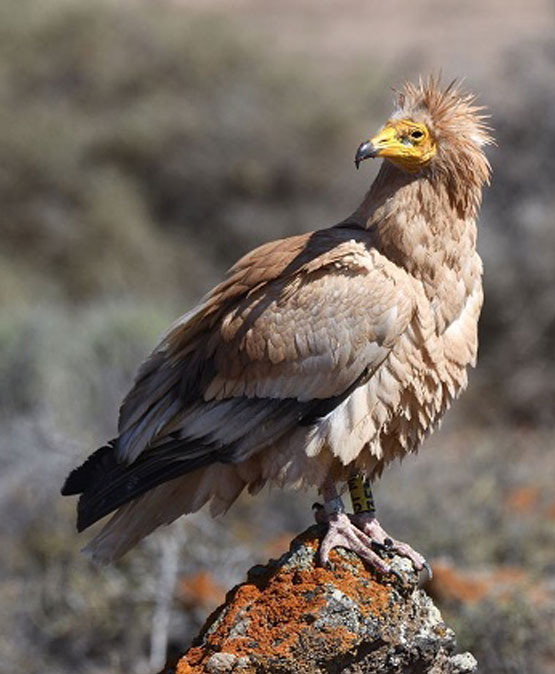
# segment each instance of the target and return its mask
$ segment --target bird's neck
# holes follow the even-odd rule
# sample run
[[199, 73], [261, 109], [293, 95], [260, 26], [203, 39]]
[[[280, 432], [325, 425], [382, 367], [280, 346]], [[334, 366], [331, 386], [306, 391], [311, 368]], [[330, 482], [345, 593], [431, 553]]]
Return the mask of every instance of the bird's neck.
[[450, 187], [450, 183], [440, 175], [412, 176], [401, 171], [388, 162], [384, 162], [379, 173], [362, 203], [350, 219], [362, 226], [373, 231], [376, 248], [386, 256], [422, 282], [427, 295], [436, 298], [440, 284], [444, 283], [447, 270], [458, 272], [468, 266], [469, 260], [476, 257], [476, 216], [481, 198], [481, 185], [468, 183], [466, 193], [458, 185], [456, 194]]

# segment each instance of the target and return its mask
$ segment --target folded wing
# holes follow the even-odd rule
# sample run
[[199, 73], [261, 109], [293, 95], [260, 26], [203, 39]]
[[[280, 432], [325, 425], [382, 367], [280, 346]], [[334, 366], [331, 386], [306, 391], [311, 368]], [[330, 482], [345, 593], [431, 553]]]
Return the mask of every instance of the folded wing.
[[271, 446], [298, 424], [316, 424], [359, 385], [383, 362], [407, 326], [414, 311], [414, 294], [407, 275], [372, 248], [371, 234], [359, 229], [336, 228], [268, 244], [250, 253], [231, 270], [229, 278], [217, 288], [195, 310], [175, 323], [140, 370], [134, 386], [124, 401], [120, 412], [119, 437], [112, 445], [102, 448], [68, 478], [64, 493], [81, 493], [79, 527], [83, 528], [113, 510], [162, 483], [212, 463], [238, 463]]

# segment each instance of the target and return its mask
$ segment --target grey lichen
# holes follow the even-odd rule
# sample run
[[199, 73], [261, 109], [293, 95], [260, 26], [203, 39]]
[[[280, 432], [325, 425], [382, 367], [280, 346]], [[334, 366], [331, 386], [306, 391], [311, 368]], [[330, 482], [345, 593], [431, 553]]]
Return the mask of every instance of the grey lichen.
[[400, 577], [382, 577], [366, 567], [356, 555], [341, 549], [332, 552], [333, 569], [319, 568], [316, 552], [323, 530], [318, 527], [312, 527], [292, 542], [290, 551], [265, 566], [256, 566], [249, 572], [247, 581], [230, 592], [224, 605], [211, 617], [196, 644], [181, 660], [177, 671], [189, 674], [224, 674], [228, 672], [250, 674], [403, 674], [410, 672], [421, 674], [474, 674], [477, 663], [470, 653], [455, 654], [456, 643], [453, 631], [446, 626], [438, 609], [418, 584], [417, 574], [408, 560], [396, 557], [389, 561]]

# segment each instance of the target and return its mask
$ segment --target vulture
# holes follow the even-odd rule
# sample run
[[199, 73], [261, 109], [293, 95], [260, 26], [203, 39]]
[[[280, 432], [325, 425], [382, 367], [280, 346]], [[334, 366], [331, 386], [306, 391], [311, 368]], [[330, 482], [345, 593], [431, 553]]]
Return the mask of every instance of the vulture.
[[[324, 565], [335, 546], [350, 548], [381, 573], [391, 572], [387, 557], [392, 551], [410, 558], [416, 569], [428, 568], [423, 556], [406, 544], [390, 537], [377, 520], [370, 485], [390, 462], [417, 450], [467, 384], [467, 371], [477, 358], [477, 326], [482, 303], [482, 263], [476, 249], [477, 219], [484, 184], [488, 184], [491, 170], [483, 148], [494, 141], [482, 107], [455, 82], [445, 87], [436, 76], [404, 85], [395, 95], [394, 111], [383, 127], [356, 150], [355, 166], [369, 158], [384, 158], [377, 175], [356, 211], [334, 226], [264, 244], [242, 257], [196, 307], [174, 322], [139, 369], [134, 384], [120, 406], [118, 436], [99, 449], [67, 477], [61, 494], [79, 495], [77, 525], [79, 532], [112, 512], [112, 516], [84, 550], [102, 564], [116, 560], [156, 528], [209, 504], [212, 516], [224, 513], [246, 488], [253, 495], [266, 484], [317, 489], [325, 503], [316, 507], [316, 519], [328, 525], [318, 553]], [[349, 486], [355, 512], [347, 514], [340, 494]]]

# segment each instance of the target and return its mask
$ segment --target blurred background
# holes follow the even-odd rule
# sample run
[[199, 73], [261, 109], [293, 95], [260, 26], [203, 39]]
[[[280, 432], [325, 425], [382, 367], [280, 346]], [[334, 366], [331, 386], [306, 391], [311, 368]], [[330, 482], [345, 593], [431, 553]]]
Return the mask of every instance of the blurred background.
[[411, 543], [433, 562], [437, 579], [429, 588], [464, 649], [473, 650], [484, 674], [555, 673], [555, 468], [553, 424], [555, 415], [555, 18], [551, 0], [388, 1], [228, 0], [2, 0], [0, 7], [0, 405], [0, 672], [147, 674], [162, 668], [166, 654], [184, 650], [208, 614], [251, 565], [282, 553], [292, 536], [310, 524], [313, 494], [266, 493], [241, 500], [224, 520], [212, 521], [204, 512], [152, 537], [112, 568], [96, 569], [78, 551], [87, 538], [74, 532], [74, 501], [58, 497], [67, 470], [115, 433], [117, 408], [138, 364], [170, 321], [191, 307], [241, 254], [264, 241], [334, 224], [354, 210], [376, 171], [375, 164], [354, 171], [353, 152], [389, 115], [393, 87], [419, 74], [442, 71], [445, 80], [461, 76], [490, 111], [499, 146], [488, 151], [495, 173], [484, 197], [479, 245], [485, 264], [486, 302], [482, 318], [480, 362], [467, 392], [420, 454], [390, 468], [375, 490], [382, 521], [392, 534]]

